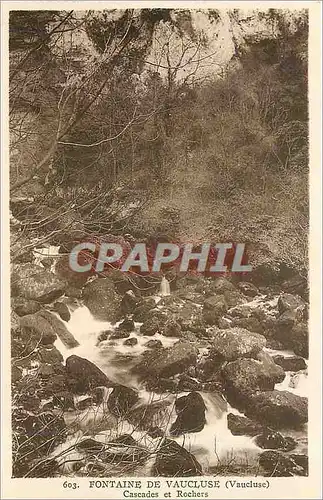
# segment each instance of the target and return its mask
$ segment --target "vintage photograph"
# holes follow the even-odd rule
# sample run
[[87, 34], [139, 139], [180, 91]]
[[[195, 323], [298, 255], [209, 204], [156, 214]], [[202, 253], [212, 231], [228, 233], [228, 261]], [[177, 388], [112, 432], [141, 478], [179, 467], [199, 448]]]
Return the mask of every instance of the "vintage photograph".
[[87, 10], [66, 2], [66, 10], [56, 10], [47, 3], [42, 10], [27, 9], [11, 9], [9, 15], [10, 229], [11, 380], [12, 478], [96, 478], [96, 487], [106, 487], [125, 478], [173, 478], [180, 491], [211, 489], [215, 478], [233, 477], [242, 482], [248, 476], [257, 485], [270, 478], [308, 477], [308, 453], [309, 285], [309, 211], [308, 8], [258, 8], [223, 7], [216, 1], [213, 9], [201, 6], [181, 8], [106, 8]]

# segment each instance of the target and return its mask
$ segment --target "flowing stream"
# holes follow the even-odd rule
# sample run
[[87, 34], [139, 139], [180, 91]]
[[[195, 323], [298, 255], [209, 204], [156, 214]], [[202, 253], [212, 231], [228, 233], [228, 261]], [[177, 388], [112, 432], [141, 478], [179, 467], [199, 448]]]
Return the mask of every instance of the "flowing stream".
[[[133, 346], [124, 345], [124, 339], [109, 340], [98, 342], [98, 335], [105, 330], [114, 330], [117, 325], [95, 320], [86, 306], [71, 307], [71, 319], [64, 323], [80, 345], [72, 349], [67, 349], [58, 339], [55, 344], [65, 359], [73, 354], [86, 358], [96, 365], [114, 382], [130, 387], [139, 391], [140, 404], [164, 402], [167, 410], [164, 415], [163, 429], [166, 429], [166, 435], [176, 418], [174, 407], [175, 398], [189, 393], [159, 395], [148, 392], [132, 373], [130, 369], [139, 355], [146, 350], [145, 343], [152, 338], [139, 335], [140, 322], [135, 324], [135, 329], [130, 336], [136, 338], [138, 342]], [[206, 424], [201, 432], [187, 433], [178, 437], [171, 437], [194, 454], [205, 471], [212, 467], [232, 462], [250, 465], [255, 464], [260, 452], [264, 451], [255, 444], [255, 439], [247, 436], [234, 436], [227, 427], [227, 416], [229, 412], [241, 415], [235, 408], [230, 407], [220, 394], [201, 392], [206, 406]], [[111, 389], [106, 389], [104, 402], [97, 408], [90, 407], [82, 411], [70, 411], [65, 413], [65, 420], [71, 430], [71, 434], [65, 443], [55, 450], [55, 454], [68, 448], [83, 437], [85, 433], [104, 443], [121, 433], [128, 433], [148, 448], [153, 449], [155, 440], [148, 437], [146, 432], [140, 431], [126, 421], [116, 422], [113, 416], [108, 417], [106, 402]], [[307, 375], [304, 371], [296, 374], [287, 371], [285, 380], [274, 388], [278, 390], [287, 390], [302, 396], [307, 396]], [[296, 453], [306, 452], [306, 437], [303, 431], [291, 431], [283, 434], [293, 436], [298, 442]], [[159, 339], [165, 347], [171, 347], [178, 339], [155, 334], [153, 339]], [[62, 472], [71, 473], [71, 463], [81, 457], [75, 450], [68, 455], [68, 464]], [[278, 354], [291, 357], [293, 352], [265, 349], [270, 355]], [[136, 470], [136, 474], [149, 475], [149, 468], [152, 464], [148, 462], [142, 472]], [[76, 421], [76, 415], [78, 424], [75, 429], [72, 423]], [[76, 396], [75, 401], [82, 399]]]

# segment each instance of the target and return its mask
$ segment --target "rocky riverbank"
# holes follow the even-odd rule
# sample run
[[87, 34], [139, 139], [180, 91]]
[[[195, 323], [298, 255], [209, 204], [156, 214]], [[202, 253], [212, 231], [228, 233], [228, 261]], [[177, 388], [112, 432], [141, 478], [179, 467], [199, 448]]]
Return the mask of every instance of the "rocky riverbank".
[[149, 293], [134, 279], [115, 271], [103, 278], [93, 277], [81, 288], [72, 287], [69, 282], [41, 266], [29, 262], [14, 266], [12, 272], [12, 376], [14, 477], [43, 477], [69, 474], [102, 476], [141, 475], [183, 476], [214, 475], [263, 475], [286, 476], [307, 474], [306, 436], [307, 402], [304, 386], [307, 374], [308, 340], [306, 290], [294, 279], [271, 283], [266, 273], [258, 269], [248, 281], [238, 281], [230, 277], [207, 278], [194, 275], [172, 279], [170, 296], [161, 297], [157, 294], [159, 277]]

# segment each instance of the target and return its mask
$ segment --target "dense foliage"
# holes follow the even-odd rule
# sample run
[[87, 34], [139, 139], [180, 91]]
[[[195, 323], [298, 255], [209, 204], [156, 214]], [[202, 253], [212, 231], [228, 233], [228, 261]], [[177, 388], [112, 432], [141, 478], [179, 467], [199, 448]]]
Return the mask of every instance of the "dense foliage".
[[[193, 69], [190, 78], [179, 78], [180, 64], [166, 68], [167, 78], [162, 78], [157, 64], [145, 64], [156, 26], [161, 23], [169, 37], [182, 37], [181, 61], [188, 50], [187, 39], [196, 43], [189, 12], [179, 11], [174, 18], [169, 10], [146, 9], [139, 11], [85, 13], [41, 11], [11, 13], [11, 126], [12, 156], [11, 179], [13, 193], [39, 197], [39, 203], [61, 204], [55, 196], [70, 204], [88, 224], [106, 218], [110, 225], [101, 227], [102, 231], [117, 227], [110, 224], [114, 216], [111, 206], [116, 188], [125, 204], [129, 198], [145, 200], [145, 205], [127, 231], [146, 235], [156, 228], [178, 233], [178, 237], [199, 240], [203, 237], [240, 239], [266, 244], [270, 252], [281, 253], [302, 269], [306, 267], [308, 193], [307, 30], [307, 16], [301, 17], [292, 31], [281, 12], [270, 9], [265, 15], [268, 23], [276, 22], [278, 30], [274, 37], [249, 40], [247, 44], [239, 46], [232, 60], [222, 69], [200, 79]], [[162, 211], [167, 207], [174, 215], [176, 227], [171, 227]], [[77, 42], [79, 35], [89, 42], [92, 52]], [[219, 21], [213, 10], [209, 15], [215, 25]], [[166, 57], [170, 38], [164, 42]], [[35, 212], [30, 206], [25, 215]]]

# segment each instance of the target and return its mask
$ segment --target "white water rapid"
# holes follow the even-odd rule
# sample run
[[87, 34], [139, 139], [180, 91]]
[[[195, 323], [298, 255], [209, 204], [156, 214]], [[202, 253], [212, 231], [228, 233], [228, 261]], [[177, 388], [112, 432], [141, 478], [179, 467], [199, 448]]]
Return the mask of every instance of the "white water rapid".
[[160, 290], [160, 296], [169, 296], [170, 294], [170, 285], [167, 279], [163, 276], [161, 281]]
[[[176, 418], [174, 407], [175, 394], [156, 395], [147, 391], [131, 373], [130, 369], [139, 355], [147, 349], [144, 344], [152, 338], [139, 335], [140, 322], [135, 324], [135, 329], [129, 336], [137, 339], [137, 344], [133, 346], [124, 345], [124, 339], [117, 339], [98, 342], [98, 335], [105, 330], [114, 330], [117, 325], [95, 320], [86, 306], [79, 306], [74, 311], [71, 307], [71, 319], [64, 323], [80, 345], [72, 349], [67, 349], [58, 339], [55, 344], [65, 359], [73, 354], [86, 358], [99, 367], [112, 381], [139, 390], [139, 406], [153, 402], [164, 407], [159, 416], [163, 420], [155, 423], [166, 429], [166, 435]], [[178, 437], [171, 437], [194, 454], [204, 469], [212, 471], [212, 467], [232, 463], [251, 466], [256, 463], [257, 457], [262, 450], [255, 443], [255, 439], [247, 436], [234, 436], [227, 427], [227, 413], [241, 414], [235, 409], [230, 407], [218, 393], [201, 393], [206, 406], [206, 424], [201, 432], [187, 433]], [[71, 473], [74, 461], [80, 460], [82, 455], [74, 449], [64, 452], [86, 435], [104, 443], [121, 434], [131, 434], [136, 440], [152, 450], [156, 445], [156, 439], [150, 438], [147, 433], [138, 429], [126, 421], [119, 422], [107, 409], [107, 399], [112, 389], [105, 389], [104, 401], [100, 406], [65, 412], [64, 417], [70, 431], [67, 441], [56, 449], [54, 455], [62, 452], [62, 462], [66, 462], [62, 469], [62, 473]], [[284, 382], [274, 387], [279, 390], [287, 390], [303, 396], [307, 396], [307, 375], [305, 371], [294, 374], [287, 372]], [[160, 340], [164, 347], [171, 347], [178, 339], [155, 334], [154, 339]], [[148, 475], [152, 463], [149, 461], [141, 471], [137, 468], [134, 474]], [[299, 452], [304, 448], [302, 433], [289, 433], [300, 441]], [[267, 353], [288, 356], [294, 354], [284, 351], [274, 351], [267, 349]], [[165, 279], [163, 293], [167, 293], [169, 283]], [[76, 402], [83, 398], [74, 398]], [[176, 396], [189, 394], [185, 392]]]

